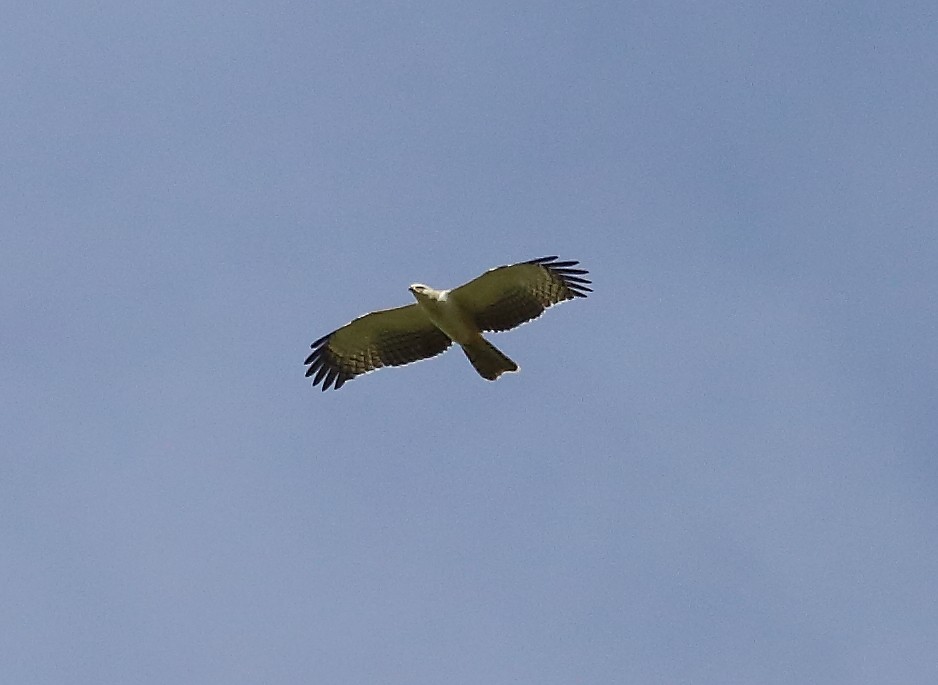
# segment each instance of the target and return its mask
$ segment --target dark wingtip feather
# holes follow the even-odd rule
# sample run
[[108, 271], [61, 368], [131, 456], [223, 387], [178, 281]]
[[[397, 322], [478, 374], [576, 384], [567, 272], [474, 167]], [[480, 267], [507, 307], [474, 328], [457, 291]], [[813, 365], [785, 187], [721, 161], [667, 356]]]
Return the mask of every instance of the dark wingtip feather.
[[307, 378], [319, 370], [325, 363], [323, 357], [317, 357], [310, 365], [306, 373]]
[[588, 292], [593, 292], [588, 286], [592, 281], [581, 276], [589, 274], [588, 270], [574, 267], [581, 263], [577, 260], [556, 261], [558, 257], [554, 256], [532, 260], [527, 263], [541, 266], [547, 270], [565, 286], [571, 297], [586, 297]]
[[324, 364], [318, 370], [313, 380], [313, 386], [317, 385], [322, 382], [325, 377], [329, 371], [329, 367]]
[[328, 342], [333, 333], [329, 333], [311, 343], [312, 352], [303, 363], [308, 366], [305, 373], [305, 377], [312, 378], [312, 383], [314, 387], [321, 384], [321, 390], [325, 391], [333, 387], [337, 389], [355, 376], [340, 369], [330, 355], [328, 347]]

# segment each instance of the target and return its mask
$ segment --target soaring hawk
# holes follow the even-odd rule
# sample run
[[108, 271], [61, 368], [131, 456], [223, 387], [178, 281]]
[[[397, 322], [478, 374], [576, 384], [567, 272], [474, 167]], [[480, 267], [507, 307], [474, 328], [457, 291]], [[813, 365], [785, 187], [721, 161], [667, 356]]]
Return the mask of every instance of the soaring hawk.
[[384, 366], [396, 366], [435, 356], [445, 351], [454, 342], [460, 345], [474, 368], [486, 380], [496, 380], [502, 373], [518, 371], [519, 366], [485, 339], [481, 332], [509, 330], [541, 315], [546, 308], [566, 300], [586, 296], [591, 281], [583, 277], [589, 271], [577, 268], [579, 261], [558, 261], [556, 255], [492, 269], [465, 284], [451, 290], [436, 290], [422, 284], [413, 284], [408, 288], [416, 300], [415, 304], [366, 314], [312, 343], [312, 352], [305, 360], [307, 377], [313, 376], [313, 386], [322, 383], [322, 391], [332, 387], [338, 389], [349, 380]]

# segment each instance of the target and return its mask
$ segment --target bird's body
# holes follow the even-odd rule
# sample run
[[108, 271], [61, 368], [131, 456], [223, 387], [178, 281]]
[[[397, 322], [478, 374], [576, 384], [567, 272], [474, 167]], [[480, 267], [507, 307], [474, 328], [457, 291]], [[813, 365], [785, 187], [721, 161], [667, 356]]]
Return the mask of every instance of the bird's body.
[[322, 389], [338, 388], [356, 376], [387, 365], [401, 365], [440, 354], [454, 342], [460, 345], [476, 370], [487, 380], [494, 380], [504, 373], [518, 370], [518, 366], [482, 336], [482, 332], [508, 330], [540, 315], [547, 307], [565, 300], [587, 296], [590, 281], [582, 277], [588, 271], [574, 268], [576, 261], [558, 262], [556, 257], [546, 257], [517, 264], [491, 269], [478, 278], [451, 290], [436, 290], [422, 284], [412, 284], [409, 289], [416, 300], [415, 304], [366, 314], [312, 344], [313, 351], [304, 362], [309, 366], [306, 376], [313, 376], [314, 385], [322, 383]]
[[413, 284], [409, 289], [414, 296], [418, 305], [426, 314], [432, 323], [449, 337], [453, 341], [463, 345], [474, 341], [480, 334], [472, 322], [468, 313], [459, 307], [449, 296], [450, 290], [437, 290], [421, 284]]
[[461, 346], [470, 362], [482, 376], [488, 380], [496, 380], [502, 373], [518, 371], [518, 365], [488, 342], [474, 324], [471, 314], [454, 298], [449, 297], [450, 290], [439, 291], [422, 284], [413, 284], [409, 289], [417, 301], [418, 306], [424, 311], [432, 323], [453, 341]]

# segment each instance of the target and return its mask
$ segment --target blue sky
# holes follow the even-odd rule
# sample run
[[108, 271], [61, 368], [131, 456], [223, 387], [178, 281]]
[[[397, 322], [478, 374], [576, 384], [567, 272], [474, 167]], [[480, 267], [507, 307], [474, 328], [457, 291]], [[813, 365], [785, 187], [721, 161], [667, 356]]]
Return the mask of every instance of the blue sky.
[[[0, 247], [0, 434], [0, 675], [16, 683], [793, 683], [933, 683], [938, 676], [938, 304], [938, 54], [934, 3], [473, 3], [432, 2], [236, 3], [24, 3], [6, 8], [0, 32], [0, 201], [3, 229]], [[365, 311], [408, 303], [412, 281], [449, 288], [497, 265], [552, 254], [584, 262], [596, 291], [494, 341], [523, 368], [495, 383], [482, 382], [458, 351], [406, 369], [379, 371], [326, 395], [309, 387], [302, 364], [311, 341]]]

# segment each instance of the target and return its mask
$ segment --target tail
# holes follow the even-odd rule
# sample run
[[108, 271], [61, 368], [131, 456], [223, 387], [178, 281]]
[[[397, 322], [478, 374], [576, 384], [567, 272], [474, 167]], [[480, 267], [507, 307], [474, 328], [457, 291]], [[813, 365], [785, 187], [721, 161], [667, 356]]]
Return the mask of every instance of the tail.
[[494, 381], [503, 373], [518, 371], [518, 365], [481, 336], [470, 344], [463, 345], [462, 348], [470, 362], [480, 375], [487, 380]]

